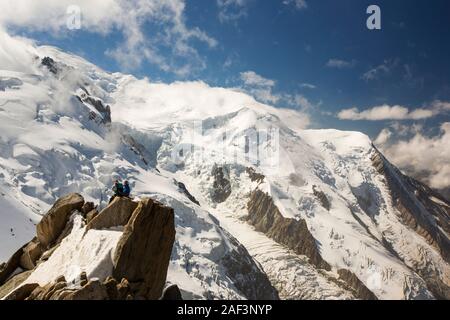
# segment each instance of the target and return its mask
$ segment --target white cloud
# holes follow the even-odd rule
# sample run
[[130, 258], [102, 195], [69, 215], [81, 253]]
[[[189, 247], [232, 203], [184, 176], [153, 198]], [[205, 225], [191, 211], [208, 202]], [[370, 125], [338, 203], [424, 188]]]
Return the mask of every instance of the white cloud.
[[[182, 75], [195, 70], [204, 68], [205, 64], [201, 56], [191, 43], [192, 39], [205, 43], [210, 47], [217, 46], [217, 41], [198, 28], [189, 28], [185, 21], [185, 0], [77, 0], [76, 5], [80, 7], [82, 15], [82, 30], [105, 35], [113, 31], [118, 31], [122, 33], [125, 40], [119, 47], [109, 49], [107, 53], [114, 58], [125, 68], [137, 68], [146, 60], [157, 65], [162, 69]], [[10, 30], [48, 31], [61, 36], [69, 34], [67, 27], [67, 8], [73, 4], [74, 0], [16, 0], [16, 1], [0, 1], [0, 24]], [[152, 34], [147, 34], [143, 29], [150, 24], [153, 28]], [[172, 55], [162, 54], [160, 47], [170, 51]]]
[[285, 5], [290, 5], [294, 6], [295, 9], [299, 10], [306, 9], [308, 6], [306, 0], [284, 0], [283, 3]]
[[300, 84], [301, 89], [302, 88], [311, 89], [316, 89], [317, 87], [318, 86], [311, 84], [307, 83], [304, 83]]
[[281, 99], [281, 96], [273, 93], [273, 89], [275, 85], [275, 81], [264, 77], [258, 74], [253, 71], [248, 71], [240, 73], [240, 78], [243, 84], [242, 90], [254, 96], [258, 100], [264, 103], [268, 103], [275, 104]]
[[435, 101], [430, 106], [411, 110], [406, 107], [397, 105], [393, 106], [386, 105], [378, 106], [362, 111], [357, 108], [344, 109], [338, 113], [337, 117], [342, 120], [366, 120], [371, 121], [394, 120], [416, 120], [427, 119], [446, 112], [450, 111], [450, 102]]
[[387, 143], [391, 137], [392, 135], [392, 133], [390, 129], [386, 128], [384, 128], [379, 134], [375, 140], [375, 142], [374, 140], [375, 145], [381, 146]]
[[354, 60], [350, 61], [340, 60], [342, 59], [338, 59], [332, 58], [334, 59], [331, 59], [326, 63], [326, 67], [333, 68], [343, 69], [346, 68], [350, 68], [354, 66], [356, 62]]
[[[305, 112], [317, 107], [307, 99], [304, 95], [296, 93], [293, 94], [284, 92], [276, 92], [275, 89], [276, 81], [264, 77], [253, 71], [247, 71], [240, 73], [240, 79], [242, 82], [242, 87], [238, 89], [255, 97], [259, 101], [265, 103], [276, 104], [278, 105], [283, 104], [289, 107], [299, 109]], [[315, 87], [311, 85], [304, 84], [310, 87]]]
[[12, 37], [9, 35], [0, 27], [0, 70], [6, 70], [11, 71], [22, 72], [32, 74], [36, 73], [34, 66], [33, 56], [37, 56], [37, 53], [31, 40], [26, 39], [18, 37]]
[[234, 21], [246, 16], [247, 16], [247, 7], [250, 0], [217, 0], [217, 5], [219, 9], [219, 19], [222, 23], [225, 22]]
[[378, 79], [379, 78], [384, 75], [389, 74], [393, 68], [394, 68], [398, 65], [398, 61], [396, 60], [385, 60], [383, 63], [369, 70], [365, 73], [362, 75], [362, 79], [366, 81], [366, 82]]
[[378, 146], [390, 161], [408, 174], [420, 179], [424, 181], [432, 187], [438, 189], [442, 189], [450, 187], [450, 122], [446, 122], [441, 125], [439, 134], [435, 136], [429, 137], [424, 134], [423, 129], [410, 127], [411, 137], [403, 138], [398, 135], [394, 129], [386, 128], [381, 131], [374, 143]]
[[255, 86], [272, 87], [275, 85], [275, 81], [270, 79], [265, 78], [252, 71], [241, 72], [240, 76], [245, 85]]

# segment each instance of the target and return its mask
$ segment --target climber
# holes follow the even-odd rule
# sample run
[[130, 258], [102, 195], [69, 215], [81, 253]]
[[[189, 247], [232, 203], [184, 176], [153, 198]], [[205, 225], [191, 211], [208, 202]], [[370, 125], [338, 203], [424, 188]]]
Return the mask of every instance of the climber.
[[124, 188], [122, 184], [119, 180], [115, 180], [114, 185], [112, 189], [114, 193], [114, 194], [111, 198], [109, 203], [110, 203], [117, 197], [121, 197], [123, 196]]
[[125, 181], [123, 186], [123, 190], [122, 195], [125, 197], [130, 197], [131, 189], [129, 184], [128, 181]]

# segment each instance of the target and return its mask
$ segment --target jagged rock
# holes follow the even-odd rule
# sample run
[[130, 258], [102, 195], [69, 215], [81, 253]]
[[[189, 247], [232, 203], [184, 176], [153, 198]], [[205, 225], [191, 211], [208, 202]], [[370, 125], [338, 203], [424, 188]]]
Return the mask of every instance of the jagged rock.
[[31, 269], [30, 271], [26, 271], [18, 274], [12, 277], [1, 286], [0, 287], [0, 299], [1, 299], [14, 290], [20, 286], [29, 276], [32, 272]]
[[87, 212], [86, 219], [86, 224], [89, 224], [94, 218], [98, 216], [99, 212], [95, 209], [93, 210], [88, 213]]
[[288, 247], [298, 254], [307, 256], [312, 264], [319, 268], [327, 270], [331, 270], [330, 265], [322, 258], [318, 249], [314, 238], [309, 231], [305, 220], [297, 220], [283, 217], [274, 203], [271, 197], [257, 188], [251, 195], [248, 205], [248, 222], [254, 226], [256, 230], [264, 233], [275, 241]]
[[108, 296], [106, 288], [99, 280], [92, 280], [80, 289], [76, 291], [71, 293], [64, 297], [64, 300], [108, 300]]
[[132, 136], [128, 134], [124, 134], [123, 136], [122, 134], [122, 142], [130, 147], [131, 151], [141, 158], [142, 162], [148, 167], [149, 163], [147, 159], [151, 158], [150, 154], [144, 146], [136, 141]]
[[81, 210], [81, 212], [85, 218], [87, 214], [95, 209], [95, 206], [93, 202], [86, 202], [83, 206]]
[[255, 169], [251, 167], [247, 167], [246, 170], [246, 172], [249, 176], [252, 182], [256, 182], [261, 183], [264, 181], [265, 177], [265, 176], [259, 173], [257, 173]]
[[31, 293], [31, 292], [35, 290], [39, 285], [35, 283], [31, 284], [26, 284], [22, 286], [21, 286], [5, 297], [5, 300], [10, 300], [21, 301], [26, 299]]
[[252, 300], [279, 300], [278, 292], [272, 285], [266, 274], [259, 265], [257, 265], [248, 252], [245, 247], [240, 244], [237, 240], [225, 231], [222, 231], [228, 234], [231, 244], [237, 249], [231, 251], [225, 256], [222, 259], [222, 263], [226, 269], [226, 273], [238, 290], [242, 292], [247, 299]]
[[37, 237], [42, 246], [45, 248], [55, 242], [65, 227], [71, 213], [75, 210], [81, 210], [84, 204], [84, 200], [82, 196], [78, 194], [70, 194], [57, 200], [53, 206], [42, 219], [40, 223], [37, 226]]
[[339, 277], [354, 291], [355, 295], [356, 298], [364, 300], [378, 300], [375, 294], [367, 288], [361, 280], [352, 272], [346, 269], [339, 269], [338, 272]]
[[176, 182], [177, 185], [181, 192], [182, 192], [187, 196], [190, 201], [200, 206], [200, 204], [196, 199], [195, 197], [191, 195], [189, 191], [187, 189], [185, 185], [181, 182]]
[[167, 272], [173, 245], [175, 238], [174, 213], [172, 208], [165, 207], [161, 204], [150, 199], [143, 199], [138, 205], [136, 209], [133, 213], [116, 248], [113, 259], [114, 268], [113, 273], [114, 278], [119, 279], [126, 279], [131, 282], [144, 282], [136, 295], [149, 299], [157, 299], [161, 296], [166, 280]]
[[178, 301], [183, 300], [181, 292], [177, 285], [171, 285], [166, 288], [165, 288], [163, 293], [160, 299], [161, 300]]
[[58, 68], [55, 61], [52, 58], [48, 57], [44, 57], [41, 62], [42, 65], [48, 68], [48, 70], [52, 73], [56, 75], [58, 72]]
[[20, 267], [21, 267], [26, 270], [30, 270], [34, 269], [36, 265], [36, 261], [39, 259], [43, 252], [42, 248], [40, 244], [37, 240], [37, 238], [35, 238], [27, 245], [23, 248], [23, 254], [21, 255], [20, 262]]
[[80, 284], [81, 286], [85, 286], [88, 282], [88, 280], [86, 272], [82, 272], [80, 275]]
[[11, 275], [16, 269], [20, 267], [20, 261], [23, 253], [23, 249], [29, 244], [27, 243], [13, 254], [9, 260], [5, 263], [4, 263], [0, 269], [0, 285], [3, 285], [5, 282]]
[[129, 283], [127, 279], [123, 278], [120, 283], [120, 284], [117, 285], [117, 296], [119, 300], [127, 300], [128, 296], [130, 296], [131, 288]]
[[[407, 177], [396, 168], [374, 147], [375, 151], [371, 158], [372, 164], [379, 174], [384, 176], [386, 185], [390, 192], [392, 202], [397, 210], [398, 216], [404, 225], [415, 231], [419, 235], [429, 244], [435, 248], [446, 262], [450, 262], [450, 240], [447, 234], [450, 230], [450, 204], [441, 196], [428, 187], [414, 179]], [[450, 289], [448, 277], [442, 276], [441, 272], [437, 270], [431, 264], [418, 261], [413, 264], [413, 268], [425, 281], [428, 288], [437, 299], [450, 299]], [[429, 199], [433, 197], [440, 200], [445, 205], [441, 205]]]
[[214, 202], [218, 203], [222, 203], [226, 201], [231, 194], [231, 182], [226, 177], [224, 172], [224, 168], [215, 165], [212, 170], [211, 174], [214, 180], [212, 189], [211, 194], [211, 198]]
[[115, 278], [109, 277], [104, 281], [104, 283], [109, 299], [112, 300], [119, 300], [118, 297], [119, 296], [117, 287], [118, 285], [118, 283]]
[[139, 204], [126, 197], [118, 197], [94, 218], [89, 223], [87, 226], [87, 230], [94, 229], [107, 229], [112, 227], [121, 226], [125, 226], [128, 222], [133, 212]]
[[318, 187], [314, 185], [313, 188], [313, 193], [317, 198], [320, 202], [323, 207], [328, 211], [330, 210], [331, 206], [331, 205], [327, 197], [324, 192], [318, 189]]

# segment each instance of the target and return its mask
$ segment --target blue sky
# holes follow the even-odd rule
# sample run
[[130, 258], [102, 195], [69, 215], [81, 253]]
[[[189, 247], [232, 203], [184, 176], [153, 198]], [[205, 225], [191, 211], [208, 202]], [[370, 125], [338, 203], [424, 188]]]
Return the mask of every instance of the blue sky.
[[[306, 1], [306, 7], [296, 5], [294, 1], [272, 0], [268, 1], [248, 0], [215, 1], [207, 0], [187, 0], [183, 14], [186, 26], [190, 28], [198, 28], [218, 43], [212, 47], [194, 38], [188, 45], [195, 49], [203, 66], [194, 65], [191, 71], [182, 75], [160, 68], [158, 64], [146, 61], [136, 67], [125, 67], [105, 52], [121, 44], [124, 40], [124, 34], [119, 30], [101, 34], [85, 29], [55, 33], [48, 30], [33, 32], [26, 28], [16, 27], [19, 32], [37, 39], [42, 43], [51, 44], [82, 55], [89, 60], [107, 70], [130, 72], [139, 77], [148, 76], [151, 80], [168, 82], [179, 80], [202, 80], [212, 85], [223, 86], [242, 86], [241, 72], [251, 71], [275, 83], [269, 88], [272, 95], [301, 95], [313, 106], [310, 110], [315, 126], [364, 131], [375, 138], [379, 131], [391, 121], [351, 121], [338, 119], [336, 115], [340, 110], [355, 107], [361, 110], [384, 104], [403, 106], [410, 109], [428, 107], [435, 100], [450, 101], [450, 60], [449, 23], [450, 4], [447, 0], [415, 1], [398, 0], [394, 1], [335, 0]], [[382, 30], [369, 31], [366, 27], [366, 9], [371, 4], [376, 4], [381, 8]], [[142, 28], [144, 35], [150, 39], [165, 28], [148, 21]], [[441, 121], [448, 121], [448, 114], [419, 120], [428, 127], [438, 127]], [[270, 104], [299, 108], [305, 107], [280, 99], [265, 101]], [[171, 50], [162, 45], [160, 51], [163, 56], [171, 56]], [[174, 60], [189, 64], [189, 58], [174, 57]], [[363, 77], [371, 70], [375, 70], [371, 79]]]
[[[109, 72], [119, 71], [161, 82], [201, 80], [210, 85], [233, 88], [247, 92], [263, 103], [280, 107], [294, 108], [309, 115], [312, 127], [362, 131], [370, 136], [389, 159], [406, 172], [421, 177], [433, 187], [450, 189], [450, 41], [450, 2], [446, 0], [341, 0], [67, 0], [17, 0], [0, 2], [0, 27], [12, 34], [25, 36], [36, 40], [41, 44], [49, 44], [80, 55]], [[369, 30], [366, 26], [368, 5], [377, 5], [381, 11], [381, 30]], [[80, 28], [69, 30], [67, 22], [74, 12], [72, 5], [81, 12]]]

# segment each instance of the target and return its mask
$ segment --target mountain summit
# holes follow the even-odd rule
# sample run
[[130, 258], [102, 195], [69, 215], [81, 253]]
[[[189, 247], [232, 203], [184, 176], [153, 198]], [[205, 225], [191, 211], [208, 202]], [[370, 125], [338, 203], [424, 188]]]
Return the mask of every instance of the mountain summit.
[[[104, 298], [158, 298], [166, 284], [177, 284], [183, 299], [385, 299], [450, 299], [449, 232], [450, 203], [425, 185], [404, 175], [375, 148], [369, 138], [361, 133], [332, 130], [305, 130], [305, 117], [295, 111], [269, 107], [238, 91], [210, 87], [202, 82], [164, 84], [117, 73], [110, 74], [80, 58], [51, 47], [36, 47], [24, 42], [9, 53], [12, 63], [0, 71], [0, 121], [2, 128], [0, 143], [0, 261], [4, 261], [0, 273], [3, 286], [19, 275], [25, 288], [21, 296], [89, 298], [92, 291], [102, 292]], [[121, 206], [108, 215], [111, 183], [117, 178], [130, 180], [134, 201], [121, 205], [121, 198], [111, 205]], [[173, 230], [162, 221], [158, 228], [148, 230], [145, 223], [130, 226], [141, 217], [137, 212], [152, 212], [155, 206], [173, 220]], [[140, 254], [141, 243], [151, 242], [159, 235], [169, 238], [161, 252], [171, 257], [162, 257], [150, 247], [142, 260], [129, 258]], [[136, 272], [155, 267], [146, 259], [161, 261], [154, 278], [140, 277]], [[99, 216], [82, 211], [85, 202], [98, 203]], [[83, 278], [84, 287], [66, 288], [74, 276]], [[74, 203], [56, 217], [52, 212], [65, 201]], [[127, 245], [127, 241], [138, 242], [138, 248]]]

